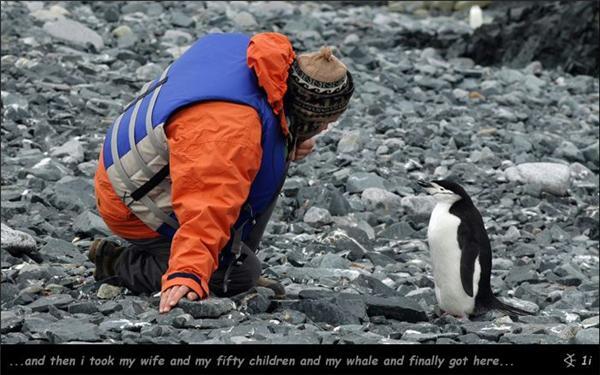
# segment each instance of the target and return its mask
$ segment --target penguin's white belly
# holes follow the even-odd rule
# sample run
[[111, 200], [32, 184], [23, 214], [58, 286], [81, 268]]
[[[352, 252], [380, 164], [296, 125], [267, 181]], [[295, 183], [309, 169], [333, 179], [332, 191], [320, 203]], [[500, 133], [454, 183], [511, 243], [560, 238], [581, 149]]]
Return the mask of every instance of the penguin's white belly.
[[441, 309], [453, 315], [464, 316], [472, 313], [475, 305], [475, 298], [477, 294], [480, 275], [480, 268], [478, 256], [475, 262], [473, 281], [473, 297], [468, 296], [462, 285], [460, 272], [461, 252], [457, 238], [458, 228], [461, 219], [449, 213], [450, 205], [438, 204], [433, 210], [428, 228], [428, 239], [432, 261], [436, 298]]

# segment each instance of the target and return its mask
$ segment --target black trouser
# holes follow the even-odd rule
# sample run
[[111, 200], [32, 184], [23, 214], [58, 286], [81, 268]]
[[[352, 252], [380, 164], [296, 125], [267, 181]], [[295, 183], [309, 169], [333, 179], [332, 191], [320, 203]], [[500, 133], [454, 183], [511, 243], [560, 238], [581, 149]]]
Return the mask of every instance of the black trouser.
[[[154, 293], [161, 290], [161, 279], [168, 267], [171, 244], [171, 240], [164, 237], [154, 239], [144, 240], [128, 240], [129, 244], [119, 258], [115, 266], [115, 270], [119, 280], [115, 282], [126, 287], [134, 293]], [[241, 246], [241, 255], [245, 254], [242, 264], [233, 264], [226, 293], [223, 293], [223, 283], [227, 265], [221, 265], [213, 274], [209, 282], [210, 291], [218, 296], [232, 296], [246, 291], [255, 286], [261, 272], [261, 264], [255, 254], [247, 246]]]

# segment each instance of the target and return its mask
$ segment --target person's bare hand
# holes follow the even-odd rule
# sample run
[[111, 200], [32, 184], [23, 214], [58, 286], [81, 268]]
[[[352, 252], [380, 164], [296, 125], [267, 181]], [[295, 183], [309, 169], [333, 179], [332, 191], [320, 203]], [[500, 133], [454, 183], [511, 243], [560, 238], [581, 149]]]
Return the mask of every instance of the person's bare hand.
[[194, 292], [188, 287], [184, 285], [177, 285], [168, 289], [161, 293], [161, 296], [159, 308], [159, 313], [167, 313], [185, 296], [187, 299], [192, 301], [198, 299], [198, 295]]
[[316, 142], [314, 138], [314, 137], [304, 141], [297, 146], [294, 156], [292, 160], [296, 161], [301, 160], [313, 152]]

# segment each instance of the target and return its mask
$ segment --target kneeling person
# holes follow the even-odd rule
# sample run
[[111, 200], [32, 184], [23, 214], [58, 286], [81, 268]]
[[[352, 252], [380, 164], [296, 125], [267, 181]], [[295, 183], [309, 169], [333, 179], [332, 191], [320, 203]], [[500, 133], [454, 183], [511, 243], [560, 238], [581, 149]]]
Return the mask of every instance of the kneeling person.
[[318, 52], [296, 55], [288, 39], [279, 33], [261, 33], [250, 38], [242, 34], [212, 34], [201, 38], [155, 80], [147, 84], [109, 128], [101, 153], [95, 183], [98, 211], [110, 229], [128, 242], [124, 247], [105, 239], [95, 240], [90, 249], [89, 258], [96, 263], [95, 278], [112, 284], [125, 286], [135, 293], [153, 293], [161, 290], [160, 312], [167, 312], [183, 297], [193, 300], [208, 297], [210, 292], [218, 296], [236, 295], [258, 285], [272, 288], [280, 296], [286, 292], [279, 283], [260, 277], [261, 265], [255, 254], [285, 178], [289, 162], [301, 159], [313, 151], [314, 138], [345, 111], [354, 89], [351, 76], [342, 62], [333, 56], [329, 47]]

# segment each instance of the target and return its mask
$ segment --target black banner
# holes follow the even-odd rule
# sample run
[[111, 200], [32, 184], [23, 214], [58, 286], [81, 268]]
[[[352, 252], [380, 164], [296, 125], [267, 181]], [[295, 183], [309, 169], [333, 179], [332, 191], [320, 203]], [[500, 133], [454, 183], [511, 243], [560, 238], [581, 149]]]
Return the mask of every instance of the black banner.
[[379, 374], [516, 374], [599, 374], [599, 345], [465, 345], [461, 346], [445, 345], [369, 345], [363, 346], [295, 345], [98, 345], [1, 345], [1, 374], [118, 374], [129, 373], [162, 374], [168, 373], [177, 374], [272, 374], [290, 373], [367, 374], [370, 370]]

